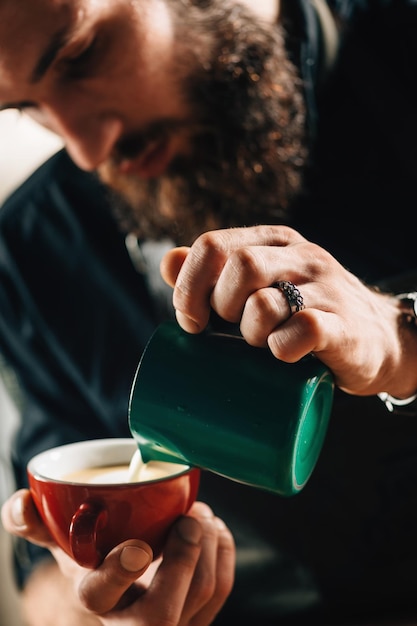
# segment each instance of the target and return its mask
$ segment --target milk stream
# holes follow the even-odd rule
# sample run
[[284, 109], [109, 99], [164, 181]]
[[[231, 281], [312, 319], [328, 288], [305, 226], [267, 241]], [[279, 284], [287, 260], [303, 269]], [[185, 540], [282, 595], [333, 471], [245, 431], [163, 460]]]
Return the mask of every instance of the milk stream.
[[143, 461], [141, 453], [139, 448], [137, 448], [132, 457], [129, 465], [128, 474], [128, 482], [139, 482], [142, 477], [141, 475], [143, 472], [145, 465]]

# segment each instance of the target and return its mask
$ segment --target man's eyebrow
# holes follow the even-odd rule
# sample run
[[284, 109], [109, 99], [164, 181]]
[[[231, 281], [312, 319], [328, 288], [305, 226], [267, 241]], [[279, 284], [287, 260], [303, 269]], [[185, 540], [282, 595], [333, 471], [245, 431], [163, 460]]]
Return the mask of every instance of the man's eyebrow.
[[30, 83], [34, 84], [40, 81], [51, 65], [59, 52], [65, 45], [68, 40], [69, 34], [68, 29], [63, 29], [55, 34], [47, 47], [40, 57], [30, 75]]

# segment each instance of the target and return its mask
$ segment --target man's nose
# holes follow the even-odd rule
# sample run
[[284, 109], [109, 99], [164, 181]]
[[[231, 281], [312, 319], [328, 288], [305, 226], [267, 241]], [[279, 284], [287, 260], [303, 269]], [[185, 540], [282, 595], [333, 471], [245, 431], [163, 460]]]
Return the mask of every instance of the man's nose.
[[89, 171], [94, 170], [109, 157], [117, 140], [120, 138], [122, 130], [122, 124], [117, 118], [111, 117], [107, 117], [102, 119], [96, 120], [92, 123], [93, 128], [88, 132], [84, 132], [68, 134], [66, 138], [66, 148], [70, 156], [77, 165], [82, 169]]
[[89, 171], [94, 170], [109, 157], [116, 143], [121, 137], [123, 130], [122, 120], [116, 114], [105, 112], [88, 113], [81, 112], [78, 116], [74, 111], [68, 112], [59, 111], [55, 110], [50, 115], [52, 129], [63, 138], [67, 151], [75, 163], [82, 169]]

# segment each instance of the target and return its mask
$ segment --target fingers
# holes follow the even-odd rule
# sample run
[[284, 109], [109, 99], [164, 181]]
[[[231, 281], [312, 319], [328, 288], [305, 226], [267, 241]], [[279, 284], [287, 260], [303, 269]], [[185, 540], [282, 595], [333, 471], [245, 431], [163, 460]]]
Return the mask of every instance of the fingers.
[[46, 547], [51, 547], [55, 545], [47, 529], [40, 518], [32, 498], [29, 490], [25, 489], [21, 489], [13, 494], [2, 506], [1, 515], [3, 525], [7, 532], [24, 538], [33, 543]]
[[122, 611], [124, 617], [134, 619], [140, 614], [144, 623], [169, 623], [187, 626], [193, 619], [193, 626], [207, 626], [214, 618], [228, 596], [233, 584], [235, 561], [235, 548], [231, 533], [221, 521], [215, 517], [208, 506], [200, 502], [195, 502], [188, 515], [181, 517], [171, 530], [164, 551], [162, 562], [152, 562], [152, 551], [146, 543], [136, 540], [127, 541], [113, 549], [96, 570], [87, 570], [79, 566], [69, 557], [57, 548], [39, 518], [29, 491], [20, 489], [2, 507], [2, 522], [7, 531], [49, 548], [72, 583], [83, 606], [92, 613], [102, 616], [104, 625], [108, 615], [110, 625]]
[[[290, 317], [285, 323], [281, 325], [270, 333], [267, 339], [267, 344], [271, 352], [276, 358], [289, 363], [294, 363], [309, 353], [318, 353], [321, 341], [327, 341], [330, 334], [332, 338], [335, 333], [330, 330], [331, 322], [331, 316], [335, 322], [334, 317], [311, 309], [308, 309]], [[327, 339], [324, 336], [326, 333]]]
[[266, 288], [262, 288], [249, 295], [244, 305], [243, 312], [240, 321], [240, 329], [242, 334], [250, 345], [258, 347], [266, 347], [268, 338], [277, 326], [289, 321], [290, 311], [287, 299], [282, 291], [273, 287]]
[[[152, 559], [152, 553], [146, 543], [138, 541], [128, 541], [111, 551], [97, 569], [87, 573], [79, 587], [79, 595], [82, 602], [90, 611], [102, 615], [124, 609], [125, 616], [128, 605], [137, 604], [129, 610], [133, 614], [139, 610], [147, 624], [146, 617], [149, 616], [149, 623], [164, 623], [164, 616], [167, 611], [175, 612], [174, 624], [179, 621], [183, 606], [201, 550], [202, 527], [197, 520], [187, 516], [180, 519], [173, 528], [166, 543], [162, 564], [157, 570], [153, 578], [145, 577], [145, 582], [132, 587], [132, 583], [137, 580], [150, 564]], [[144, 593], [150, 583], [149, 589]]]
[[[255, 290], [268, 286], [277, 279], [293, 280], [293, 276], [296, 271], [290, 259], [286, 260], [284, 265], [289, 267], [290, 275], [284, 275], [284, 271], [277, 259], [277, 251], [283, 252], [289, 247], [306, 241], [303, 237], [291, 229], [281, 226], [264, 226], [260, 227], [231, 229], [208, 232], [199, 237], [188, 252], [186, 258], [182, 253], [181, 264], [175, 284], [173, 301], [179, 323], [188, 332], [200, 332], [208, 323], [211, 306], [222, 317], [228, 321], [237, 322], [241, 317], [246, 300]], [[169, 274], [171, 282], [178, 268], [178, 256], [168, 257], [170, 267], [176, 270]], [[164, 271], [168, 274], [166, 265]]]
[[199, 518], [204, 530], [200, 557], [192, 580], [183, 612], [183, 624], [191, 623], [195, 626], [211, 624], [229, 595], [233, 587], [235, 571], [235, 545], [232, 535], [222, 520], [212, 515], [211, 511], [208, 517]]
[[21, 489], [13, 494], [3, 505], [1, 512], [1, 516], [4, 528], [8, 532], [12, 534], [23, 538], [30, 542], [49, 549], [63, 573], [74, 578], [79, 580], [82, 576], [84, 570], [58, 546], [50, 534], [40, 517], [38, 513], [31, 495], [30, 491], [26, 489]]
[[[208, 232], [199, 237], [189, 250], [182, 249], [168, 258], [166, 273], [172, 282], [177, 274], [173, 297], [178, 322], [187, 332], [198, 333], [206, 327], [212, 309], [223, 319], [240, 325], [240, 331], [249, 344], [259, 347], [269, 347], [274, 356], [283, 361], [294, 362], [312, 352], [332, 370], [336, 384], [344, 390], [359, 395], [371, 395], [387, 387], [385, 372], [392, 371], [392, 346], [398, 346], [398, 350], [403, 350], [403, 343], [398, 336], [398, 312], [389, 300], [368, 287], [346, 269], [327, 251], [306, 239], [290, 228], [279, 226], [257, 226], [259, 227], [228, 229]], [[270, 286], [279, 281], [290, 281], [298, 288], [304, 301], [305, 309], [293, 313], [283, 291]]]
[[[211, 623], [228, 596], [233, 586], [235, 565], [235, 545], [231, 534], [223, 522], [213, 515], [212, 510], [205, 504], [197, 502], [190, 511], [188, 516], [182, 520], [176, 529], [182, 537], [189, 541], [190, 523], [198, 520], [200, 531], [198, 550], [185, 552], [175, 535], [171, 537], [161, 565], [150, 589], [156, 597], [167, 599], [158, 605], [160, 610], [158, 617], [164, 624], [169, 612], [174, 624], [193, 624], [193, 626], [205, 626]], [[176, 581], [177, 588], [175, 592], [177, 604], [175, 605], [176, 613], [173, 614], [172, 581]], [[191, 537], [194, 544], [196, 538], [195, 529]], [[188, 523], [184, 534], [184, 522]]]
[[[202, 552], [203, 536], [207, 531], [208, 522], [204, 525], [203, 518], [213, 516], [210, 509], [204, 505], [199, 512], [198, 507], [194, 509], [196, 516], [187, 515], [181, 518], [171, 532], [164, 550], [162, 562], [147, 592], [146, 614], [151, 622], [160, 623], [186, 624], [188, 620], [182, 621], [189, 592], [200, 556]], [[204, 552], [204, 557], [208, 561], [210, 557]], [[197, 587], [200, 591], [201, 582]], [[201, 590], [199, 595], [201, 599]]]
[[79, 594], [84, 605], [91, 611], [100, 615], [103, 624], [114, 624], [123, 618], [124, 623], [136, 623], [139, 615], [143, 624], [170, 624], [178, 626], [208, 626], [223, 605], [233, 585], [235, 562], [235, 547], [231, 533], [206, 504], [197, 501], [186, 516], [181, 517], [171, 530], [160, 562], [152, 562], [146, 571], [152, 557], [145, 543], [129, 540], [111, 552], [98, 569], [87, 573], [79, 588]]
[[73, 585], [82, 604], [88, 611], [101, 616], [105, 624], [107, 615], [110, 624], [119, 615], [133, 620], [139, 613], [144, 623], [169, 623], [187, 626], [192, 620], [193, 626], [208, 626], [223, 605], [233, 586], [235, 562], [235, 548], [232, 535], [222, 521], [215, 517], [208, 506], [200, 502], [195, 502], [188, 515], [180, 518], [169, 534], [161, 563], [152, 561], [152, 551], [146, 543], [136, 540], [127, 541], [113, 549], [96, 570], [86, 570], [80, 567], [65, 554], [58, 550], [39, 518], [28, 490], [19, 490], [2, 506], [2, 522], [7, 531], [50, 548], [68, 577], [72, 578]]
[[[182, 249], [168, 257], [164, 272], [172, 285], [175, 281], [173, 300], [178, 322], [187, 332], [196, 333], [206, 328], [212, 308], [223, 319], [240, 325], [241, 333], [249, 344], [260, 347], [268, 347], [278, 359], [293, 363], [312, 351], [333, 371], [336, 384], [344, 390], [359, 395], [372, 395], [392, 384], [391, 375], [385, 375], [395, 369], [396, 353], [404, 352], [404, 342], [398, 334], [398, 311], [389, 299], [369, 288], [347, 270], [327, 251], [304, 238], [293, 229], [282, 226], [257, 226], [259, 227], [228, 229], [208, 232], [199, 237], [190, 249]], [[306, 308], [293, 314], [283, 293], [270, 287], [278, 281], [290, 281], [300, 290]], [[403, 382], [396, 381], [397, 388], [403, 388]], [[414, 382], [401, 392], [405, 395]]]
[[160, 271], [163, 278], [169, 286], [174, 287], [178, 274], [186, 258], [190, 248], [186, 247], [180, 247], [171, 250], [163, 256], [160, 266]]

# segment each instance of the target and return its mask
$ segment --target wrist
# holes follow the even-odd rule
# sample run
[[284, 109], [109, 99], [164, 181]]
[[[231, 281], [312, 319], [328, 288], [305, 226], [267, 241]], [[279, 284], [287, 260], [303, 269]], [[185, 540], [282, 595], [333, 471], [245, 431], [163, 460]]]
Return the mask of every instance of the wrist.
[[396, 397], [387, 392], [378, 393], [377, 395], [386, 406], [389, 412], [405, 415], [417, 415], [417, 292], [406, 292], [394, 296], [398, 302], [400, 314], [400, 332], [403, 336], [403, 343], [407, 348], [405, 352], [411, 352], [411, 362], [416, 366], [410, 370], [415, 370], [416, 374], [416, 381], [413, 385], [413, 393], [406, 397]]

